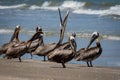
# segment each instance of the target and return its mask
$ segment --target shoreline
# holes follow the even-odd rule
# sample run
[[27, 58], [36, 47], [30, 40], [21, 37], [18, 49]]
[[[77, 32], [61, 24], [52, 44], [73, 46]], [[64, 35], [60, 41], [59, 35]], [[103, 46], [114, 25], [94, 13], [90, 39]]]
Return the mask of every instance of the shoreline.
[[7, 60], [5, 59], [0, 59], [0, 79], [3, 80], [108, 80], [106, 79], [113, 80], [120, 80], [120, 68], [110, 67], [101, 67], [97, 66], [93, 67], [87, 67], [83, 65], [76, 64], [72, 64], [66, 63], [66, 68], [62, 68], [62, 65], [54, 62], [50, 62], [48, 61], [44, 62], [39, 60], [23, 59], [23, 61], [21, 62], [18, 61], [18, 59]]

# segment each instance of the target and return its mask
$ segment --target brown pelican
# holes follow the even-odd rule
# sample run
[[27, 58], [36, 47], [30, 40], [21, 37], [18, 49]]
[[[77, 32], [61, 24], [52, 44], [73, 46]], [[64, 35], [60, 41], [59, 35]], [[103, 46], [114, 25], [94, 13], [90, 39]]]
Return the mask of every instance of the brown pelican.
[[30, 46], [32, 42], [33, 41], [37, 39], [42, 36], [43, 32], [36, 32], [31, 39], [30, 39], [26, 42], [22, 42], [15, 45], [9, 48], [8, 49], [5, 55], [8, 59], [17, 58], [19, 58], [20, 63], [21, 61], [21, 56], [22, 56], [26, 53]]
[[[102, 48], [98, 38], [99, 38], [99, 33], [97, 32], [93, 32], [91, 39], [87, 47], [88, 48], [83, 48], [77, 51], [77, 54], [75, 58], [77, 61], [83, 61], [87, 62], [87, 66], [89, 67], [92, 67], [93, 65], [92, 66], [92, 61], [99, 57], [100, 56], [102, 52]], [[89, 48], [90, 46], [96, 39], [96, 44], [97, 46]]]
[[1, 54], [5, 54], [8, 48], [13, 45], [19, 42], [19, 38], [18, 37], [20, 29], [20, 25], [17, 25], [12, 36], [10, 41], [8, 43], [4, 44], [0, 47], [0, 52]]
[[65, 27], [66, 29], [67, 20], [69, 13], [69, 11], [67, 11], [67, 13], [65, 17], [64, 16], [64, 20], [62, 20], [60, 9], [58, 8], [60, 19], [61, 24], [60, 25], [61, 29], [60, 27], [60, 37], [58, 43], [53, 43], [40, 45], [36, 50], [32, 53], [33, 55], [44, 56], [44, 61], [46, 61], [45, 58], [46, 54], [47, 55], [52, 51], [59, 45], [62, 43], [64, 37]]
[[20, 30], [20, 25], [17, 25], [13, 34], [11, 38], [10, 42], [14, 41], [19, 42], [19, 38], [18, 37]]
[[[43, 39], [42, 35], [39, 39], [38, 37], [38, 41], [35, 41], [31, 43], [31, 45], [28, 50], [27, 53], [30, 53], [31, 57], [32, 60], [32, 52], [34, 52], [38, 46], [43, 45]], [[36, 29], [36, 32], [42, 32], [42, 29], [39, 25]]]
[[68, 41], [71, 47], [71, 49], [68, 49], [58, 48], [53, 51], [51, 55], [48, 56], [48, 60], [59, 63], [62, 63], [63, 68], [66, 68], [65, 63], [71, 60], [75, 57], [77, 44], [76, 43], [75, 38], [72, 34], [72, 36], [70, 36]]

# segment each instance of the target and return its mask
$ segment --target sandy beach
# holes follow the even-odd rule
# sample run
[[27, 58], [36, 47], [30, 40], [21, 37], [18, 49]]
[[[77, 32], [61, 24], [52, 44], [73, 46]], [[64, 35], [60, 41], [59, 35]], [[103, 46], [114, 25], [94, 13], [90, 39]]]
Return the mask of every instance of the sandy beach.
[[87, 67], [83, 65], [73, 64], [68, 64], [67, 62], [66, 67], [68, 68], [62, 68], [62, 65], [57, 63], [51, 62], [45, 62], [38, 60], [32, 60], [30, 59], [24, 60], [21, 62], [20, 63], [17, 59], [13, 60], [0, 59], [0, 79], [3, 80], [120, 80], [120, 68], [103, 67]]

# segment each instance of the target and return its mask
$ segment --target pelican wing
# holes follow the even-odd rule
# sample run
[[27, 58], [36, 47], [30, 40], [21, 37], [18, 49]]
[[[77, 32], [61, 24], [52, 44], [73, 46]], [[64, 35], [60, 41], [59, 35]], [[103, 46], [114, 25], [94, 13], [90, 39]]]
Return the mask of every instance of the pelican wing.
[[56, 43], [50, 43], [52, 44], [47, 44], [39, 46], [32, 54], [35, 55], [44, 55], [42, 56], [46, 55], [56, 47]]
[[[86, 50], [84, 49], [86, 48], [83, 48], [78, 51], [77, 50], [76, 60], [79, 60], [77, 61], [82, 60], [92, 60], [98, 57], [96, 55], [100, 56], [98, 55], [100, 50], [98, 47], [93, 47], [91, 48], [90, 48]], [[96, 57], [95, 58], [95, 56], [96, 56]]]
[[28, 54], [30, 52], [36, 51], [35, 50], [39, 45], [40, 44], [36, 41], [37, 42], [32, 42], [28, 50], [27, 49]]
[[6, 55], [7, 57], [16, 58], [24, 54], [27, 50], [27, 46], [24, 44], [25, 45], [22, 44], [18, 46], [13, 46], [9, 48], [8, 49], [6, 53]]
[[0, 47], [0, 51], [1, 53], [5, 53], [6, 52], [8, 48], [16, 44], [16, 42], [14, 41], [7, 43], [3, 45]]
[[70, 42], [66, 42], [60, 45], [60, 49], [70, 49], [71, 47], [69, 43]]
[[63, 62], [67, 62], [72, 59], [74, 55], [73, 54], [71, 50], [63, 50], [57, 49], [52, 53], [54, 54], [49, 55], [48, 58], [50, 61], [58, 62], [59, 63]]

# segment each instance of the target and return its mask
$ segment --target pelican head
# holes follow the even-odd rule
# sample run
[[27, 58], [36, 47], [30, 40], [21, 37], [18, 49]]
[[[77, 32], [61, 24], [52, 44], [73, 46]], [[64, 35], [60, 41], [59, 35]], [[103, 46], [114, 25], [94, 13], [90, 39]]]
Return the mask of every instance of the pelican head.
[[17, 25], [16, 28], [20, 28], [20, 25]]
[[99, 37], [99, 33], [97, 32], [93, 32], [89, 43], [87, 47], [87, 50], [93, 42]]
[[31, 42], [43, 36], [43, 32], [36, 32], [33, 36], [29, 41]]
[[73, 31], [72, 36], [76, 37], [76, 33], [74, 32]]
[[17, 25], [11, 38], [10, 42], [15, 40], [15, 41], [19, 42], [18, 36], [19, 34], [20, 29], [20, 25]]
[[42, 28], [39, 26], [37, 26], [36, 31], [37, 32], [42, 32]]
[[76, 50], [77, 46], [75, 38], [76, 33], [74, 33], [76, 32], [72, 33], [72, 36], [71, 34], [69, 41], [70, 39], [70, 43], [72, 50], [73, 48], [76, 53]]
[[20, 31], [20, 27], [22, 26], [18, 25], [17, 25], [15, 30], [18, 31]]

